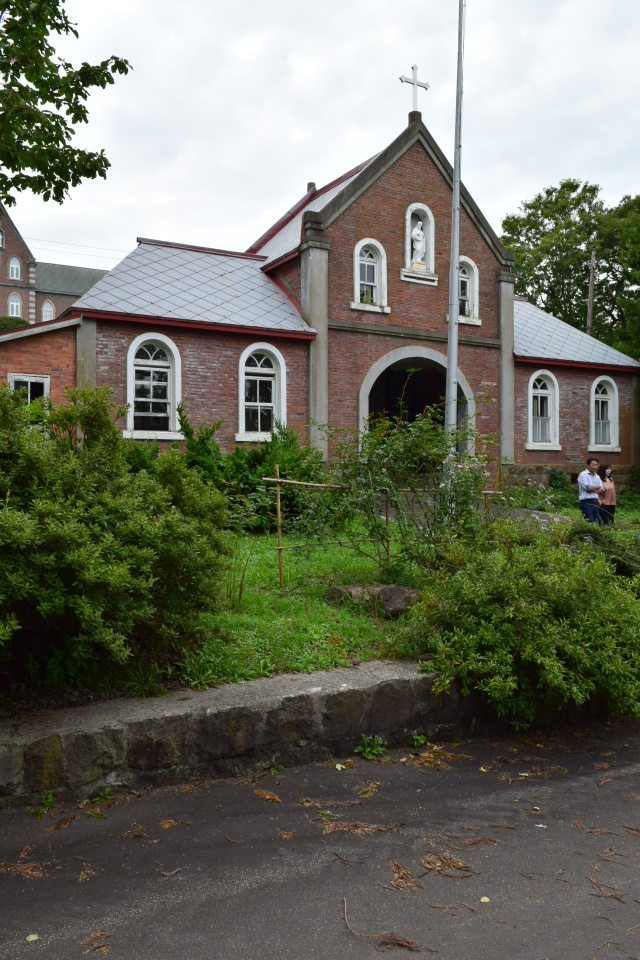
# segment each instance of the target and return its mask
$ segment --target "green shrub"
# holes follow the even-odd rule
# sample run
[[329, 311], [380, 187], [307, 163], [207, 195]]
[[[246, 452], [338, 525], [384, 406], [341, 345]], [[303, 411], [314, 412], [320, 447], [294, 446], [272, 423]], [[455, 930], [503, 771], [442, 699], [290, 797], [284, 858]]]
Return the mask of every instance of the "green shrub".
[[[275, 485], [264, 483], [263, 477], [274, 477], [276, 464], [283, 478], [308, 482], [321, 482], [324, 475], [323, 455], [314, 447], [302, 447], [295, 431], [277, 423], [270, 441], [236, 447], [232, 453], [224, 455], [214, 437], [220, 424], [201, 425], [196, 432], [190, 423], [185, 410], [180, 408], [180, 425], [185, 438], [186, 462], [209, 482], [225, 493], [228, 499], [232, 526], [242, 529], [256, 529], [267, 531], [275, 529]], [[308, 493], [303, 489], [283, 484], [281, 488], [281, 502], [284, 525], [288, 525], [299, 516], [308, 498]]]
[[640, 579], [617, 578], [611, 563], [588, 544], [562, 545], [563, 531], [548, 535], [530, 530], [521, 544], [502, 526], [503, 537], [481, 551], [467, 554], [457, 568], [442, 568], [428, 580], [420, 601], [410, 613], [408, 653], [430, 654], [428, 669], [441, 672], [436, 688], [445, 690], [455, 676], [460, 680], [465, 694], [474, 688], [485, 694], [501, 716], [508, 716], [520, 725], [532, 721], [536, 702], [543, 700], [555, 708], [567, 703], [582, 704], [595, 696], [604, 700], [612, 712], [640, 714]]
[[68, 405], [55, 407], [43, 399], [27, 407], [21, 397], [2, 386], [0, 397], [0, 667], [8, 678], [59, 682], [99, 671], [99, 662], [123, 662], [133, 655], [140, 662], [169, 663], [199, 638], [201, 616], [217, 609], [221, 585], [221, 569], [227, 546], [221, 530], [226, 520], [225, 499], [188, 468], [183, 455], [175, 449], [154, 460], [154, 472], [130, 470], [127, 447], [113, 421], [123, 412], [112, 405], [108, 390], [70, 392]]
[[5, 316], [0, 316], [0, 332], [24, 327], [29, 325], [27, 320], [19, 317]]

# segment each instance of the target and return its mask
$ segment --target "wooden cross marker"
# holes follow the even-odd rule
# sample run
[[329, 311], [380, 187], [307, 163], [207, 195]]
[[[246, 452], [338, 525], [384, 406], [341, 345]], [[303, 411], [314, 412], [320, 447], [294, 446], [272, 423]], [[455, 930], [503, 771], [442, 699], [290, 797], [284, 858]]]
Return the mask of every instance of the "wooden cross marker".
[[430, 86], [428, 83], [417, 80], [418, 65], [412, 65], [412, 78], [409, 78], [403, 75], [399, 78], [401, 82], [405, 82], [411, 84], [413, 87], [413, 111], [417, 112], [418, 108], [417, 101], [418, 86], [428, 90]]

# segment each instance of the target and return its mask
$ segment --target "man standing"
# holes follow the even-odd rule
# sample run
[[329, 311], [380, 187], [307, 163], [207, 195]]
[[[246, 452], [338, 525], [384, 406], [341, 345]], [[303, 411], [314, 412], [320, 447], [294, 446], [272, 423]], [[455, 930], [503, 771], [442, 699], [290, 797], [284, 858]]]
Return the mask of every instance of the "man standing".
[[604, 490], [603, 483], [597, 472], [600, 462], [595, 458], [588, 458], [587, 463], [587, 468], [580, 473], [578, 477], [579, 507], [586, 521], [593, 523], [598, 523], [600, 518], [600, 510], [598, 493]]

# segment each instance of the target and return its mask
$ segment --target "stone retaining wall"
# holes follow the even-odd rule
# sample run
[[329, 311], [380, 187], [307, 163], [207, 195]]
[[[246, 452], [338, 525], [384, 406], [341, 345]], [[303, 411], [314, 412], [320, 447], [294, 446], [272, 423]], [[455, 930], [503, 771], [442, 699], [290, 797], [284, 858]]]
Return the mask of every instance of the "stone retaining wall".
[[18, 723], [8, 720], [0, 723], [0, 804], [29, 800], [48, 790], [61, 797], [93, 795], [105, 787], [136, 788], [200, 778], [246, 773], [278, 763], [295, 764], [353, 753], [363, 733], [383, 736], [389, 746], [405, 744], [408, 732], [417, 730], [429, 737], [465, 732], [471, 722], [471, 702], [462, 700], [457, 690], [436, 697], [431, 693], [435, 675], [419, 672], [416, 662], [375, 663], [306, 675], [289, 675], [221, 687], [202, 692], [184, 691], [146, 700], [115, 700], [30, 717]]

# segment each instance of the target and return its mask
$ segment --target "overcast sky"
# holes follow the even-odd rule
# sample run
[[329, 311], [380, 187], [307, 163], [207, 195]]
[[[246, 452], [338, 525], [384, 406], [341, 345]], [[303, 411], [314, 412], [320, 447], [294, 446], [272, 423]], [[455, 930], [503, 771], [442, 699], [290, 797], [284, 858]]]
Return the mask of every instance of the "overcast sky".
[[[139, 236], [242, 251], [298, 200], [311, 179], [321, 186], [384, 148], [403, 130], [411, 105], [411, 89], [398, 81], [415, 62], [431, 90], [419, 92], [419, 110], [445, 154], [452, 158], [458, 0], [324, 0], [313, 5], [291, 0], [111, 0], [107, 3], [67, 0], [67, 9], [81, 36], [57, 45], [72, 62], [101, 60], [114, 53], [130, 60], [134, 70], [105, 91], [97, 89], [89, 101], [90, 124], [77, 132], [80, 145], [104, 149], [112, 164], [107, 180], [91, 181], [76, 189], [62, 206], [23, 194], [11, 213], [38, 260], [109, 268], [133, 248]], [[640, 1], [629, 0], [467, 0], [462, 175], [465, 184], [498, 233], [502, 217], [539, 191], [569, 176], [600, 184], [608, 205], [640, 190]]]

